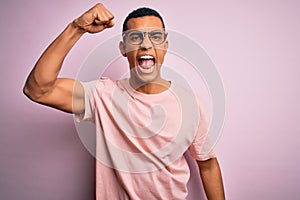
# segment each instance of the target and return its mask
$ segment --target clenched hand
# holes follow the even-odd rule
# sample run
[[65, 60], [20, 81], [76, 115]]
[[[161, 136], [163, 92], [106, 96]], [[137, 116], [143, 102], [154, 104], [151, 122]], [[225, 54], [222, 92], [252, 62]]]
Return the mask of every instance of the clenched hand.
[[112, 21], [114, 17], [114, 16], [110, 11], [105, 8], [103, 4], [99, 3], [98, 3], [78, 18], [73, 21], [73, 25], [76, 27], [80, 28], [80, 29], [84, 34], [85, 32], [92, 33], [97, 33], [102, 31], [107, 28], [110, 28], [114, 26], [114, 22]]

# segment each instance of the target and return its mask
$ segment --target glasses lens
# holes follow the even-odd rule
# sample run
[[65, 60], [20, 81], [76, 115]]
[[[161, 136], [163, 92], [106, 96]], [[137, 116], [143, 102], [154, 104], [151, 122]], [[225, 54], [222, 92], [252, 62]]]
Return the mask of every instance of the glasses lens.
[[160, 44], [164, 42], [165, 38], [165, 33], [163, 31], [157, 30], [158, 31], [153, 31], [149, 33], [149, 37], [152, 42], [152, 43], [156, 44]]
[[129, 32], [128, 35], [127, 40], [128, 38], [129, 43], [134, 44], [140, 44], [142, 42], [143, 38], [143, 33], [139, 31], [131, 31], [133, 32]]

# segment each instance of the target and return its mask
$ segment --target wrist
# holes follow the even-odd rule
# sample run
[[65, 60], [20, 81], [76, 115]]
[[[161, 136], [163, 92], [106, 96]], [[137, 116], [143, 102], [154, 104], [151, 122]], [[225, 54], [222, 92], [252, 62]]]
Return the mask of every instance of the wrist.
[[76, 22], [77, 19], [75, 19], [75, 20], [71, 22], [68, 26], [69, 29], [70, 27], [71, 32], [75, 35], [80, 37], [81, 36], [86, 32], [83, 28], [79, 27], [77, 23]]

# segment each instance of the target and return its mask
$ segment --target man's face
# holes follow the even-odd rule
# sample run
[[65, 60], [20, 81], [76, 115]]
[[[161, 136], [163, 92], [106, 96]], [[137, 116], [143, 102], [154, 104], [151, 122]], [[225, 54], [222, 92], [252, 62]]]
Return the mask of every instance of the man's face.
[[161, 20], [157, 17], [153, 16], [146, 16], [144, 17], [134, 18], [130, 19], [127, 23], [128, 31], [125, 33], [123, 42], [120, 42], [120, 49], [123, 55], [127, 57], [129, 64], [131, 72], [130, 71], [131, 77], [140, 82], [146, 83], [158, 81], [161, 77], [160, 76], [160, 69], [162, 65], [166, 51], [168, 47], [168, 42], [164, 40], [166, 35], [165, 34]]

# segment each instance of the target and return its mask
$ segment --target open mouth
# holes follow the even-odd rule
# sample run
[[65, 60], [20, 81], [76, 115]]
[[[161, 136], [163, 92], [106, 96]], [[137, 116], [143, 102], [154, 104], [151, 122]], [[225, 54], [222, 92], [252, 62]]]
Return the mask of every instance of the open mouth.
[[140, 56], [138, 59], [138, 69], [143, 73], [148, 74], [153, 72], [155, 67], [155, 58], [153, 56], [149, 55], [143, 55], [145, 56]]

